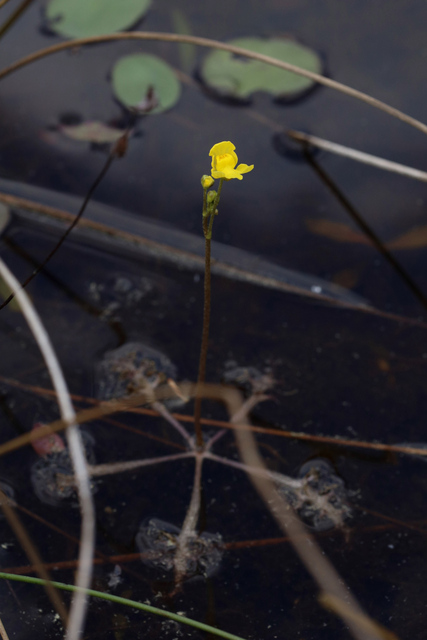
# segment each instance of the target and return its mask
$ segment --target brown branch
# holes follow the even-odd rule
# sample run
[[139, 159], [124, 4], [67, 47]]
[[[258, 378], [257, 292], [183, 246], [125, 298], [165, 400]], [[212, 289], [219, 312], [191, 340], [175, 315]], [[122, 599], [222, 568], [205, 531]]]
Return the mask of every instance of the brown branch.
[[134, 40], [157, 41], [193, 44], [197, 46], [222, 50], [241, 56], [260, 61], [310, 79], [318, 83], [357, 99], [398, 119], [426, 134], [427, 130], [427, 125], [391, 106], [365, 93], [333, 80], [327, 77], [301, 68], [286, 62], [236, 46], [210, 39], [195, 36], [170, 33], [150, 32], [139, 32], [116, 33], [77, 39], [59, 43], [43, 49], [24, 57], [0, 71], [0, 80], [6, 77], [19, 69], [45, 57], [84, 45], [123, 40]]

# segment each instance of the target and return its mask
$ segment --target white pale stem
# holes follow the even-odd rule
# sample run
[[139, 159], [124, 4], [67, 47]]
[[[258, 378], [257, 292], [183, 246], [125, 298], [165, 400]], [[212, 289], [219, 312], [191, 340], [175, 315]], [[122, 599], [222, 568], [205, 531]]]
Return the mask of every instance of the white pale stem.
[[174, 454], [157, 458], [136, 460], [122, 462], [101, 464], [97, 465], [89, 465], [88, 470], [91, 477], [96, 477], [115, 474], [161, 463], [185, 459], [195, 455], [192, 451], [179, 454]]
[[[0, 275], [13, 292], [43, 356], [55, 390], [62, 419], [70, 424], [66, 432], [70, 455], [75, 475], [82, 517], [81, 534], [81, 541], [79, 553], [79, 564], [76, 577], [76, 586], [82, 589], [88, 589], [91, 583], [94, 546], [95, 518], [89, 478], [83, 444], [78, 427], [75, 423], [75, 414], [65, 380], [60, 366], [49, 337], [30, 299], [18, 281], [0, 257]], [[73, 597], [67, 634], [67, 640], [80, 640], [86, 612], [87, 595], [81, 590]]]
[[290, 137], [295, 140], [330, 152], [372, 166], [422, 181], [427, 182], [427, 172], [385, 159], [348, 147], [314, 136], [298, 131], [290, 131], [287, 132]]
[[201, 500], [201, 484], [202, 468], [204, 453], [195, 454], [195, 469], [193, 489], [190, 503], [177, 543], [177, 548], [175, 558], [175, 576], [176, 582], [179, 586], [185, 576], [187, 563], [188, 543], [191, 537], [197, 534], [195, 531], [199, 516]]
[[241, 470], [249, 474], [254, 476], [271, 480], [281, 486], [293, 489], [299, 489], [303, 486], [303, 482], [301, 479], [297, 479], [275, 472], [269, 470], [265, 468], [255, 467], [233, 460], [219, 456], [209, 452], [207, 452], [204, 457], [211, 460], [227, 466]]
[[192, 438], [189, 433], [181, 423], [177, 420], [174, 417], [161, 402], [155, 401], [151, 405], [154, 410], [155, 410], [177, 430], [186, 441], [191, 446]]

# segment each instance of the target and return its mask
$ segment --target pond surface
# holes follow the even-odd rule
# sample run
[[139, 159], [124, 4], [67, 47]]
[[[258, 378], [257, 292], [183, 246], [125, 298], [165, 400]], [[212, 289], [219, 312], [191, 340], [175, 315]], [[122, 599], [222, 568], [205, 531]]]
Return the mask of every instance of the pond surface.
[[[267, 466], [295, 479], [310, 459], [337, 476], [340, 497], [346, 497], [344, 526], [316, 532], [316, 522], [326, 522], [311, 512], [306, 520], [319, 543], [371, 616], [402, 638], [425, 638], [426, 567], [425, 522], [426, 466], [423, 458], [317, 441], [316, 436], [395, 444], [425, 443], [427, 345], [425, 328], [315, 301], [215, 274], [207, 380], [230, 380], [230, 371], [247, 369], [274, 377], [272, 400], [258, 405], [252, 413], [253, 424], [278, 431], [257, 436]], [[98, 201], [150, 221], [201, 235], [201, 175], [210, 170], [208, 151], [216, 141], [233, 140], [241, 162], [256, 165], [253, 173], [225, 184], [213, 239], [283, 267], [345, 286], [377, 308], [412, 318], [426, 318], [423, 308], [383, 258], [370, 246], [323, 238], [308, 231], [307, 219], [326, 220], [352, 225], [344, 209], [306, 163], [280, 155], [272, 139], [290, 127], [421, 169], [426, 165], [422, 134], [366, 105], [321, 87], [296, 104], [281, 106], [262, 93], [244, 107], [213, 100], [200, 86], [195, 72], [206, 52], [198, 49], [193, 73], [186, 75], [180, 102], [167, 113], [140, 118], [126, 157], [115, 162], [94, 196]], [[245, 474], [238, 469], [205, 461], [199, 543], [214, 540], [215, 556], [203, 555], [196, 572], [174, 593], [174, 574], [167, 563], [140, 560], [141, 538], [147, 543], [147, 526], [154, 521], [161, 544], [173, 543], [185, 517], [192, 490], [194, 461], [177, 461], [93, 479], [97, 516], [97, 554], [93, 587], [178, 612], [248, 638], [321, 640], [348, 637], [342, 623], [318, 605], [317, 589]], [[119, 246], [110, 251], [94, 238], [84, 241], [72, 236], [28, 290], [52, 338], [78, 409], [101, 397], [99, 376], [107, 353], [128, 344], [140, 344], [161, 354], [177, 381], [196, 379], [204, 284], [199, 271], [145, 254], [131, 255]], [[419, 119], [424, 120], [425, 3], [388, 2], [387, 9], [362, 1], [310, 3], [301, 0], [285, 3], [274, 0], [208, 4], [184, 0], [178, 6], [194, 34], [224, 40], [247, 36], [293, 36], [322, 55], [328, 75], [385, 101]], [[106, 161], [106, 152], [67, 138], [52, 128], [71, 115], [108, 122], [124, 115], [111, 93], [108, 74], [119, 56], [137, 51], [153, 53], [179, 67], [179, 48], [172, 44], [119, 42], [58, 54], [17, 72], [0, 83], [0, 177], [16, 181], [25, 198], [25, 184], [83, 197]], [[14, 488], [17, 511], [55, 579], [72, 583], [78, 550], [79, 516], [73, 496], [47, 502], [33, 484], [34, 468], [44, 467], [35, 451], [30, 446], [3, 457], [0, 481]], [[58, 417], [55, 401], [41, 391], [52, 386], [22, 315], [11, 306], [0, 314], [2, 361], [0, 388], [2, 442]], [[316, 159], [385, 242], [426, 223], [427, 205], [423, 184], [323, 153]], [[184, 453], [186, 444], [163, 418], [135, 413], [124, 413], [83, 426], [93, 465]], [[2, 582], [0, 616], [11, 638], [62, 637], [62, 627], [40, 587]], [[92, 600], [84, 637], [111, 639], [201, 637], [202, 633], [126, 608]], [[53, 247], [57, 237], [55, 227], [14, 217], [1, 238], [0, 252], [19, 279], [23, 280]], [[33, 51], [61, 40], [42, 31], [42, 2], [34, 2], [0, 42], [2, 67]], [[33, 574], [28, 559], [6, 523], [2, 521], [1, 569]], [[154, 31], [173, 31], [173, 0], [156, 0], [139, 28]], [[421, 288], [427, 290], [427, 262], [424, 248], [396, 252], [396, 256]], [[217, 442], [214, 453], [233, 460], [239, 458], [232, 432]], [[203, 402], [203, 416], [209, 420], [228, 420], [224, 408], [212, 402]], [[283, 437], [284, 431], [305, 432], [312, 440]], [[191, 403], [170, 409], [191, 416]], [[0, 13], [8, 16], [19, 4], [13, 0]], [[214, 424], [206, 425], [207, 436], [217, 433]]]

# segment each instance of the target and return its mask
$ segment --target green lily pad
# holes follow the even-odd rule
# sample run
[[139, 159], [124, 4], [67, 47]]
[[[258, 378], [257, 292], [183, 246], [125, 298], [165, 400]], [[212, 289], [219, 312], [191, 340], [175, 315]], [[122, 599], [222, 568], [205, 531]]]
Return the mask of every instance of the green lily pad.
[[147, 99], [151, 92], [157, 105], [149, 111], [150, 114], [163, 112], [174, 106], [179, 99], [181, 92], [181, 86], [173, 69], [165, 62], [156, 56], [148, 54], [133, 54], [119, 59], [112, 71], [112, 83], [114, 94], [121, 103], [128, 108], [144, 111]]
[[[254, 92], [261, 91], [270, 93], [278, 99], [289, 100], [296, 99], [315, 85], [313, 81], [298, 75], [258, 61], [235, 55], [226, 51], [214, 50], [205, 58], [200, 71], [201, 78], [208, 87], [223, 97], [247, 101]], [[266, 39], [251, 37], [229, 40], [229, 44], [267, 55], [317, 73], [322, 73], [322, 61], [317, 53], [293, 40], [289, 39]]]
[[45, 13], [49, 28], [60, 35], [71, 38], [78, 38], [96, 36], [127, 29], [133, 26], [140, 18], [144, 16], [151, 4], [151, 0], [50, 0], [46, 8]]

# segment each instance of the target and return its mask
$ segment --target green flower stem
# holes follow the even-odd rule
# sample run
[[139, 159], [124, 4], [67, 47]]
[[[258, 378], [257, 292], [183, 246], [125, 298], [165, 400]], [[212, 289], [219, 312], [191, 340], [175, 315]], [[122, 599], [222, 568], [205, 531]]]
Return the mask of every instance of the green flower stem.
[[203, 210], [202, 215], [203, 231], [205, 236], [205, 238], [208, 230], [208, 218], [207, 199], [207, 195], [208, 189], [204, 189], [203, 192]]
[[[203, 323], [201, 345], [198, 376], [197, 383], [204, 383], [206, 375], [206, 366], [208, 347], [210, 319], [211, 299], [211, 240], [205, 232], [205, 263], [204, 286], [204, 300]], [[203, 436], [200, 422], [201, 418], [201, 397], [196, 396], [195, 400], [194, 421], [194, 425], [196, 436], [196, 445], [199, 450], [203, 450]], [[207, 223], [207, 217], [203, 220]]]
[[217, 192], [217, 196], [214, 204], [213, 211], [214, 211], [214, 213], [218, 206], [221, 194], [222, 188], [224, 182], [224, 178], [221, 178], [219, 182], [219, 184]]
[[[211, 299], [211, 247], [212, 227], [220, 197], [224, 179], [220, 179], [217, 195], [214, 202], [210, 206], [210, 216], [206, 215], [205, 203], [206, 197], [206, 190], [204, 190], [203, 219], [203, 230], [205, 238], [205, 263], [204, 286], [204, 301], [203, 324], [199, 366], [197, 383], [204, 383], [206, 376], [206, 367], [208, 348], [210, 321]], [[200, 422], [201, 420], [201, 397], [196, 396], [195, 400], [194, 419], [194, 425], [196, 436], [196, 445], [199, 450], [203, 450], [203, 436]]]
[[[129, 599], [98, 591], [90, 589], [81, 589], [73, 585], [53, 581], [49, 583], [56, 588], [73, 592], [84, 591], [87, 595], [130, 607], [173, 620], [179, 623], [185, 624], [196, 628], [202, 631], [219, 636], [227, 640], [243, 640], [241, 637], [221, 630], [211, 626], [183, 616]], [[46, 581], [38, 578], [8, 573], [0, 572], [0, 578], [32, 584], [45, 586]]]

